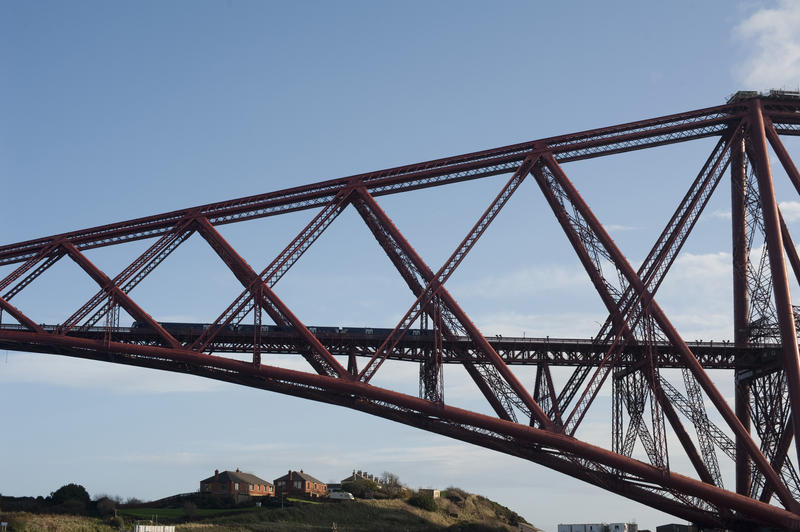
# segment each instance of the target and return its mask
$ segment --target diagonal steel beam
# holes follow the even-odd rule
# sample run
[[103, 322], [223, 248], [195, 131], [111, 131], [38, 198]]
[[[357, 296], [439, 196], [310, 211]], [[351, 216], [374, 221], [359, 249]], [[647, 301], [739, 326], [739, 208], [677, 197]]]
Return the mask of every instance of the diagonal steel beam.
[[45, 333], [41, 326], [37, 324], [17, 308], [5, 299], [0, 296], [0, 309], [1, 309], [7, 312], [21, 324], [33, 331], [40, 333]]
[[[371, 195], [362, 187], [358, 187], [353, 204], [387, 255], [398, 270], [415, 296], [419, 297], [424, 290], [424, 286], [434, 278], [434, 273], [417, 253]], [[502, 419], [512, 419], [514, 414], [509, 401], [501, 401], [497, 394], [504, 396], [515, 393], [507, 385], [501, 389], [493, 389], [473, 362], [469, 360], [464, 348], [462, 349], [463, 365], [489, 403]], [[447, 321], [457, 321], [461, 328], [469, 335], [469, 330], [476, 331], [475, 327], [467, 318], [468, 324], [463, 323], [457, 315], [464, 315], [451, 295], [443, 285], [437, 294], [452, 319]], [[457, 340], [456, 331], [446, 322], [442, 324], [444, 333], [448, 340]], [[424, 310], [432, 319], [435, 315], [434, 310], [428, 304]], [[472, 340], [480, 352], [480, 339], [486, 340], [478, 332], [479, 341]], [[502, 385], [505, 381], [500, 377], [491, 380]], [[483, 355], [487, 360], [492, 361], [489, 356]]]
[[176, 339], [148, 314], [142, 309], [103, 272], [96, 267], [93, 263], [70, 242], [61, 242], [61, 246], [66, 250], [71, 259], [87, 273], [108, 295], [113, 297], [134, 319], [146, 323], [166, 342], [169, 347], [178, 348], [181, 346], [180, 342]]
[[[635, 342], [632, 332], [642, 316], [636, 313], [640, 310], [638, 300], [626, 308], [618, 307], [631, 289], [624, 290], [622, 296], [613, 294], [600, 269], [600, 265], [587, 248], [587, 241], [595, 248], [610, 238], [595, 234], [598, 229], [591, 224], [591, 212], [578, 195], [554, 158], [544, 155], [542, 166], [533, 171], [542, 190], [602, 299], [614, 320], [618, 330], [617, 337], [607, 356], [608, 362], [598, 368], [576, 407], [565, 422], [565, 429], [573, 434], [610, 372], [625, 342]], [[659, 416], [658, 405], [668, 419], [691, 462], [703, 481], [713, 484], [718, 482], [709, 471], [669, 401], [665, 396], [654, 373], [641, 370], [653, 393], [653, 420], [656, 439], [652, 438], [644, 431], [640, 411], [632, 409], [631, 434], [639, 433], [654, 463], [666, 467], [667, 461], [663, 431], [663, 419]], [[578, 221], [570, 218], [563, 202], [570, 202], [588, 227], [583, 227], [583, 233], [595, 233], [594, 240], [587, 234], [579, 233]], [[653, 345], [649, 316], [645, 316], [647, 334], [645, 340], [649, 348]], [[615, 443], [619, 436], [617, 424], [622, 421], [617, 412], [615, 427]], [[545, 164], [549, 172], [550, 180], [544, 173]], [[626, 448], [631, 446], [632, 439], [628, 438]], [[651, 358], [651, 371], [654, 365]], [[557, 194], [556, 188], [562, 192]]]
[[[323, 208], [258, 276], [271, 289], [280, 279], [300, 258], [305, 252], [322, 234], [346, 207], [349, 201], [349, 196], [352, 192], [352, 187], [342, 190], [330, 201]], [[197, 351], [203, 351], [221, 331], [225, 327], [233, 321], [236, 325], [252, 310], [255, 305], [250, 289], [246, 288], [215, 321], [208, 329], [193, 342], [190, 348]], [[279, 325], [289, 325], [286, 323], [281, 323], [275, 322]]]
[[[625, 280], [632, 286], [655, 321], [668, 340], [676, 349], [686, 365], [691, 371], [723, 418], [735, 434], [741, 436], [746, 445], [748, 452], [760, 470], [774, 487], [782, 503], [789, 509], [798, 510], [800, 506], [793, 498], [791, 494], [762, 452], [741, 424], [709, 376], [702, 367], [684, 341], [672, 325], [666, 315], [646, 288], [643, 282], [583, 200], [570, 181], [563, 175], [560, 181], [566, 193], [610, 256], [616, 267]], [[546, 154], [542, 157], [549, 168], [558, 168], [558, 164], [552, 157]]]
[[[744, 124], [741, 120], [732, 124], [719, 141], [643, 262], [639, 269], [638, 273], [653, 294], [656, 292], [722, 177], [729, 162], [731, 147], [740, 142]], [[572, 401], [580, 385], [589, 373], [589, 367], [578, 366], [574, 371], [559, 396], [560, 409], [565, 410]], [[621, 307], [625, 313], [635, 303], [633, 290], [629, 287], [623, 295]], [[604, 339], [614, 323], [615, 315], [611, 312], [595, 338]]]
[[52, 240], [43, 244], [36, 253], [31, 255], [27, 260], [8, 275], [0, 281], [0, 291], [4, 290], [41, 261], [51, 256], [55, 251], [57, 254], [60, 248], [58, 240]]
[[[519, 167], [450, 257], [429, 282], [407, 313], [376, 352], [359, 375], [359, 379], [368, 382], [388, 356], [411, 325], [436, 295], [440, 295], [440, 288], [455, 270], [530, 171], [539, 156], [532, 152]], [[516, 393], [525, 403], [539, 423], [546, 427], [552, 427], [552, 422], [505, 364], [496, 352], [456, 304], [452, 310], [479, 346], [484, 354], [488, 355], [492, 364]]]
[[[772, 283], [781, 337], [784, 368], [788, 381], [792, 411], [800, 414], [800, 352], [799, 352], [787, 272], [783, 256], [783, 243], [769, 159], [761, 101], [755, 100], [751, 107], [750, 143], [756, 158], [754, 162], [764, 220], [768, 251], [772, 276]], [[800, 415], [793, 415], [794, 433], [800, 435]], [[800, 463], [800, 437], [795, 441], [798, 460]]]
[[[190, 227], [194, 224], [194, 216], [187, 216], [187, 218], [178, 223], [171, 231], [160, 238], [113, 279], [113, 284], [120, 287], [125, 293], [129, 293], [151, 272], [181, 244], [190, 237], [194, 230]], [[101, 308], [91, 316], [83, 328], [85, 329], [94, 325], [110, 310], [111, 304], [107, 301], [106, 292], [101, 289], [61, 325], [60, 333], [65, 334], [78, 325], [79, 322], [100, 306]]]
[[350, 378], [349, 373], [295, 315], [291, 311], [249, 265], [222, 236], [206, 218], [201, 216], [197, 218], [198, 230], [245, 287], [252, 292], [253, 297], [262, 308], [271, 314], [275, 314], [278, 322], [285, 322], [291, 325], [303, 338], [309, 344], [311, 351], [305, 357], [318, 373], [336, 377]]

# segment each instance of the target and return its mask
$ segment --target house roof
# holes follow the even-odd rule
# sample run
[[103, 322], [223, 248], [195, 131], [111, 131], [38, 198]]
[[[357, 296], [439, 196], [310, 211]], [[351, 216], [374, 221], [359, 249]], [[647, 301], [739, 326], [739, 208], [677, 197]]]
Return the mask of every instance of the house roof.
[[325, 483], [306, 473], [302, 471], [291, 471], [285, 475], [275, 480], [279, 480], [284, 479], [288, 480], [290, 474], [292, 475], [292, 479], [299, 478], [304, 481], [308, 481], [320, 484], [325, 484]]
[[341, 483], [353, 482], [359, 480], [368, 480], [380, 486], [384, 485], [379, 478], [360, 471], [356, 472], [354, 471], [351, 475], [346, 478], [341, 480]]
[[212, 476], [201, 481], [205, 483], [215, 482], [215, 481], [224, 483], [237, 482], [245, 484], [261, 484], [272, 485], [272, 483], [249, 473], [245, 473], [237, 470], [238, 471], [225, 471], [219, 473], [218, 477]]

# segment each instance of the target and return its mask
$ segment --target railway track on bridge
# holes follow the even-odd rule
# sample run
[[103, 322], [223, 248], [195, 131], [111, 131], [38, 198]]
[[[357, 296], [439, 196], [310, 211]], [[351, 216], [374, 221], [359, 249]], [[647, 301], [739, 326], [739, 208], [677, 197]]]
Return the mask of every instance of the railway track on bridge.
[[[507, 365], [530, 365], [547, 364], [551, 366], [573, 367], [583, 365], [595, 367], [601, 364], [611, 344], [595, 342], [593, 338], [556, 338], [512, 337], [495, 335], [486, 338]], [[730, 341], [700, 340], [688, 343], [698, 360], [707, 369], [752, 371], [763, 374], [780, 369], [780, 344], [772, 343], [739, 347]], [[391, 328], [323, 327], [308, 326], [326, 348], [335, 356], [371, 358], [391, 333]], [[73, 337], [100, 340], [110, 337], [112, 341], [147, 346], [161, 346], [161, 340], [156, 332], [145, 327], [95, 327], [69, 333]], [[388, 359], [393, 360], [422, 363], [430, 358], [435, 347], [433, 330], [416, 330], [402, 338]], [[305, 339], [293, 330], [278, 331], [265, 328], [261, 336], [260, 352], [264, 354], [301, 355], [308, 348]], [[226, 353], [253, 354], [255, 347], [252, 327], [222, 331], [208, 346], [207, 353]], [[465, 362], [464, 353], [473, 353], [477, 348], [468, 336], [462, 336], [441, 342], [444, 364], [457, 364]], [[190, 346], [210, 324], [194, 324], [190, 327], [162, 324], [175, 338]], [[678, 369], [685, 367], [678, 352], [668, 342], [658, 342], [658, 367]], [[628, 346], [617, 364], [622, 367], [634, 366], [642, 358], [644, 346]], [[0, 340], [0, 349], [45, 352], [44, 346], [32, 346], [26, 342], [11, 342]], [[0, 329], [25, 331], [21, 325], [0, 325]], [[57, 332], [60, 326], [43, 324], [43, 330]]]

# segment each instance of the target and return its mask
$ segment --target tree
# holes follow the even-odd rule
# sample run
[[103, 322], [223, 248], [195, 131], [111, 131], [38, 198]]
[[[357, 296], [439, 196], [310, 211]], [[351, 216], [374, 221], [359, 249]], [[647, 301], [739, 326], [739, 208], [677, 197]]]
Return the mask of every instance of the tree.
[[87, 507], [91, 500], [89, 494], [83, 486], [72, 483], [63, 486], [51, 494], [49, 498], [54, 510], [61, 513], [78, 514], [82, 514], [86, 512]]
[[387, 497], [401, 497], [404, 492], [404, 487], [401, 483], [398, 476], [392, 472], [384, 471], [381, 476], [381, 483], [384, 486], [383, 491]]
[[49, 494], [53, 504], [57, 505], [62, 504], [70, 500], [75, 500], [81, 502], [85, 505], [89, 503], [91, 499], [86, 489], [81, 485], [70, 483]]
[[399, 484], [399, 477], [395, 474], [384, 470], [380, 478], [381, 483], [385, 485], [394, 484]]
[[353, 494], [355, 497], [362, 498], [373, 498], [378, 488], [378, 484], [366, 478], [359, 477], [350, 482], [346, 482], [342, 484], [342, 489]]
[[96, 504], [97, 511], [100, 516], [105, 517], [109, 516], [114, 515], [117, 504], [111, 497], [104, 496], [97, 499]]

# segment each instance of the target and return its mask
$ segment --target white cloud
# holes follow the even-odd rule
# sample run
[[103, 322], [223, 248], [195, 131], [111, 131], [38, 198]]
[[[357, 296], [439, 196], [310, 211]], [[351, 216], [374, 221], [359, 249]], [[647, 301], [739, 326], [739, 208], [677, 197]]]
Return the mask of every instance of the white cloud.
[[43, 383], [74, 388], [102, 390], [118, 394], [138, 394], [145, 393], [156, 394], [180, 392], [207, 392], [220, 390], [227, 384], [209, 379], [201, 379], [194, 376], [123, 365], [112, 364], [69, 357], [31, 353], [9, 353], [0, 362], [0, 382], [14, 382]]
[[637, 230], [638, 228], [634, 226], [625, 225], [621, 224], [604, 224], [604, 227], [609, 233]]
[[690, 280], [696, 280], [704, 283], [711, 279], [729, 278], [732, 266], [732, 261], [731, 254], [726, 252], [722, 252], [703, 254], [695, 254], [686, 252], [679, 255], [667, 276], [673, 279]]
[[774, 8], [763, 8], [756, 11], [734, 28], [734, 36], [743, 43], [747, 50], [744, 63], [736, 68], [736, 75], [746, 88], [763, 89], [775, 88], [796, 89], [800, 80], [800, 3], [794, 0], [779, 0]]
[[494, 334], [513, 337], [525, 336], [530, 337], [558, 337], [587, 338], [596, 334], [606, 317], [604, 313], [568, 312], [557, 313], [553, 312], [535, 313], [523, 313], [511, 311], [505, 311], [477, 317], [478, 327], [486, 334]]
[[471, 297], [480, 297], [492, 299], [518, 298], [547, 291], [551, 292], [579, 286], [591, 286], [588, 276], [578, 263], [566, 267], [562, 265], [551, 265], [527, 267], [511, 272], [505, 272], [500, 275], [491, 275], [475, 281], [471, 281], [468, 286], [454, 285], [453, 293], [467, 292]]
[[722, 210], [718, 209], [710, 213], [710, 218], [718, 219], [731, 220], [732, 214], [730, 210]]
[[[779, 207], [784, 218], [785, 222], [792, 222], [800, 220], [800, 202], [792, 201], [779, 202]], [[797, 29], [800, 31], [800, 28]]]

